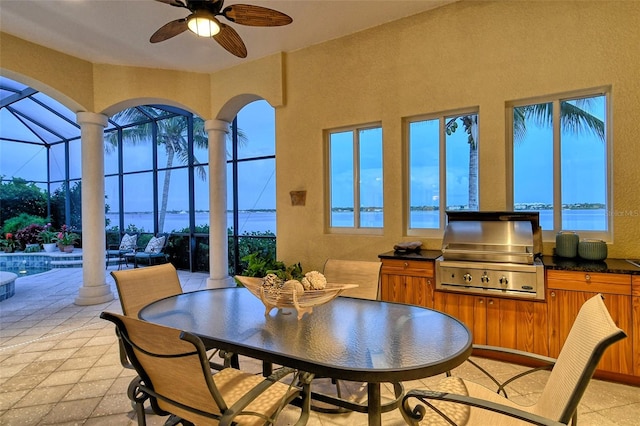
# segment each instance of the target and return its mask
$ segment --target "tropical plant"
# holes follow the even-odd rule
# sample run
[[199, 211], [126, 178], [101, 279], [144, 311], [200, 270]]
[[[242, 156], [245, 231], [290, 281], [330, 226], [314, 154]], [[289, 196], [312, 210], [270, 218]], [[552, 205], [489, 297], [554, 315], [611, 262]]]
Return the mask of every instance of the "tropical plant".
[[39, 236], [40, 232], [44, 229], [44, 226], [37, 224], [31, 224], [15, 232], [15, 236], [22, 246], [26, 246], [28, 244], [37, 244], [39, 240]]
[[[43, 217], [47, 215], [47, 198], [45, 193], [33, 183], [29, 183], [24, 179], [15, 176], [11, 181], [4, 181], [4, 176], [0, 181], [0, 204], [2, 207], [0, 210], [0, 227], [10, 218], [23, 214], [39, 217]], [[20, 228], [15, 228], [10, 232], [14, 232]]]
[[80, 235], [74, 232], [69, 228], [65, 225], [63, 225], [55, 238], [55, 242], [57, 242], [61, 245], [66, 246], [73, 245], [80, 239]]
[[[604, 143], [605, 137], [605, 126], [603, 121], [588, 112], [593, 102], [593, 98], [584, 98], [575, 100], [575, 105], [567, 101], [560, 102], [561, 129], [576, 134], [583, 132], [592, 133]], [[477, 209], [477, 192], [478, 154], [477, 137], [478, 131], [477, 114], [452, 117], [446, 124], [446, 133], [450, 135], [456, 131], [458, 127], [457, 122], [458, 118], [462, 121], [464, 129], [468, 136], [470, 158], [469, 159], [469, 209]], [[552, 103], [543, 103], [513, 108], [514, 143], [520, 143], [525, 137], [527, 132], [526, 123], [527, 119], [533, 119], [538, 126], [551, 126], [553, 121]]]
[[[157, 108], [142, 106], [125, 110], [113, 116], [113, 120], [120, 123], [137, 123], [139, 124], [124, 127], [122, 133], [122, 142], [135, 144], [152, 142], [166, 150], [166, 161], [159, 209], [158, 224], [159, 230], [163, 232], [168, 201], [172, 169], [176, 156], [182, 164], [189, 164], [189, 134], [193, 134], [193, 143], [195, 147], [204, 148], [208, 147], [208, 136], [204, 129], [204, 122], [201, 118], [192, 116], [187, 113], [183, 115], [172, 114]], [[119, 140], [119, 132], [111, 132], [105, 135], [105, 151], [110, 152], [118, 146]], [[201, 161], [194, 157], [193, 162], [197, 174], [202, 180], [206, 180], [206, 170]], [[238, 130], [238, 139], [246, 142], [246, 136]]]
[[57, 235], [57, 232], [52, 229], [51, 223], [47, 223], [49, 224], [45, 225], [38, 235], [38, 239], [44, 244], [48, 244], [53, 243]]
[[[64, 224], [66, 223], [73, 227], [81, 228], [82, 224], [81, 199], [82, 185], [80, 181], [76, 181], [70, 186], [65, 182], [52, 193], [51, 198], [51, 222], [56, 225]], [[69, 197], [67, 200], [67, 193]]]
[[3, 226], [3, 233], [9, 233], [16, 234], [18, 230], [22, 229], [28, 226], [33, 224], [44, 225], [48, 222], [44, 217], [35, 216], [27, 213], [21, 213], [16, 216], [6, 220]]
[[0, 247], [7, 251], [12, 251], [16, 248], [17, 244], [16, 240], [14, 238], [12, 233], [6, 233], [4, 238], [0, 238]]

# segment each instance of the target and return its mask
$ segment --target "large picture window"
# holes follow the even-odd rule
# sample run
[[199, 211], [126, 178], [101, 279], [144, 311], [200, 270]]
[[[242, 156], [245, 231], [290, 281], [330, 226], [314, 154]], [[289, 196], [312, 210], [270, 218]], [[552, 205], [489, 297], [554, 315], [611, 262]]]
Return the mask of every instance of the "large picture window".
[[[443, 228], [445, 210], [478, 210], [478, 115], [476, 111], [462, 111], [457, 113], [421, 116], [406, 120], [406, 128], [408, 151], [408, 234], [419, 234], [423, 230], [433, 229], [438, 230]], [[440, 200], [444, 194], [444, 203]]]
[[329, 199], [328, 226], [331, 230], [347, 229], [351, 231], [358, 229], [381, 229], [383, 225], [383, 199], [382, 128], [378, 125], [346, 128], [327, 132], [328, 146], [328, 161]]
[[513, 210], [539, 211], [542, 230], [557, 232], [563, 230], [581, 231], [581, 236], [588, 235], [605, 238], [610, 230], [610, 190], [608, 161], [610, 144], [607, 131], [608, 94], [605, 89], [544, 99], [540, 102], [516, 102], [509, 105], [508, 111], [512, 119], [513, 179]]

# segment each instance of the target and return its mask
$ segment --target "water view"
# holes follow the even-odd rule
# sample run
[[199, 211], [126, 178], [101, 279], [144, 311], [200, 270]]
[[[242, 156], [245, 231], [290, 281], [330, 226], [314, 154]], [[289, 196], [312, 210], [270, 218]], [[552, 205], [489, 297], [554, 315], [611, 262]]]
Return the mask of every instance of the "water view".
[[[586, 210], [568, 210], [563, 213], [564, 229], [571, 230], [600, 231], [606, 230], [608, 217], [606, 209], [588, 209]], [[242, 211], [239, 215], [239, 234], [255, 232], [271, 232], [276, 233], [276, 211]], [[431, 229], [439, 227], [439, 215], [437, 211], [413, 211], [411, 215], [411, 228], [416, 229]], [[153, 230], [153, 217], [151, 213], [126, 213], [125, 218], [125, 227], [132, 224], [147, 231]], [[164, 229], [168, 232], [180, 230], [188, 227], [188, 215], [184, 213], [166, 213]], [[334, 212], [332, 218], [334, 226], [345, 227], [352, 226], [352, 212]], [[553, 229], [553, 219], [551, 210], [541, 210], [540, 215], [540, 223], [544, 231]], [[381, 223], [381, 212], [362, 212], [362, 224], [374, 224]], [[209, 225], [209, 220], [208, 212], [196, 212], [196, 225]], [[111, 226], [117, 224], [117, 213], [111, 213], [107, 215]], [[229, 212], [227, 216], [227, 225], [229, 229], [233, 227], [233, 215]]]

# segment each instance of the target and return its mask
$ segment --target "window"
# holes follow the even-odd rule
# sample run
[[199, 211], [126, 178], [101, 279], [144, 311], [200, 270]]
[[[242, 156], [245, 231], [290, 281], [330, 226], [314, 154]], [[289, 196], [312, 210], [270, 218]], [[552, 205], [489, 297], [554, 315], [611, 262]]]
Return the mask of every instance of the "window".
[[582, 231], [593, 237], [605, 238], [610, 229], [609, 201], [610, 197], [608, 161], [610, 144], [608, 140], [607, 127], [608, 93], [603, 89], [589, 92], [544, 99], [540, 102], [519, 102], [508, 105], [508, 112], [512, 118], [511, 142], [513, 153], [513, 210], [539, 211], [542, 229], [557, 232], [563, 230]]
[[328, 139], [329, 221], [328, 226], [336, 231], [341, 228], [350, 230], [361, 229], [369, 230], [383, 227], [383, 201], [382, 128], [378, 126], [366, 126], [327, 131]]
[[[408, 234], [419, 234], [421, 229], [443, 229], [444, 214], [446, 210], [478, 210], [478, 115], [476, 111], [462, 111], [458, 113], [423, 116], [406, 120], [406, 129], [408, 149]], [[445, 194], [445, 202], [441, 204], [441, 194]]]

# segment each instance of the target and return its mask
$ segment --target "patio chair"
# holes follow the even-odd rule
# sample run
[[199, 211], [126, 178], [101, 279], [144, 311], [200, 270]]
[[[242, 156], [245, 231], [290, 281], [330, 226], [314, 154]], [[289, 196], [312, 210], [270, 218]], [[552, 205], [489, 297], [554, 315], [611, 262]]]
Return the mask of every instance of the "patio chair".
[[[524, 352], [484, 346], [478, 346], [484, 350], [492, 350], [519, 355], [549, 365], [551, 371], [542, 393], [535, 404], [530, 406], [522, 406], [507, 399], [504, 386], [525, 375], [542, 368], [538, 367], [519, 374], [501, 384], [489, 375], [498, 386], [496, 392], [475, 383], [455, 377], [449, 377], [443, 380], [436, 391], [418, 390], [410, 390], [403, 399], [401, 411], [408, 424], [441, 425], [521, 425], [525, 423], [544, 425], [557, 425], [576, 424], [578, 404], [584, 393], [605, 350], [612, 344], [626, 337], [625, 333], [615, 325], [604, 304], [602, 295], [598, 294], [585, 302], [575, 320], [558, 358], [554, 359]], [[416, 399], [427, 405], [429, 410], [419, 404], [412, 408], [409, 402]]]
[[[127, 316], [137, 318], [140, 310], [148, 304], [160, 299], [179, 294], [183, 292], [176, 269], [171, 263], [144, 268], [115, 271], [110, 272], [115, 281], [123, 314]], [[223, 364], [216, 363], [211, 361], [211, 367], [220, 370], [230, 365], [238, 369], [238, 356], [221, 351], [220, 355], [224, 360]], [[122, 365], [128, 368], [133, 368], [125, 353], [124, 346], [120, 345], [120, 358]], [[216, 353], [215, 349], [210, 355], [211, 359]]]
[[[379, 299], [380, 278], [381, 262], [331, 259], [327, 259], [323, 268], [323, 273], [328, 283], [337, 284], [356, 284], [359, 286], [352, 289], [347, 289], [340, 294], [340, 297], [344, 296], [362, 299], [375, 300]], [[341, 407], [332, 407], [313, 405], [315, 411], [327, 413], [341, 413], [349, 411]], [[328, 378], [335, 387], [337, 397], [344, 400], [343, 391], [338, 380], [333, 378]], [[313, 393], [314, 399], [320, 401], [331, 404], [330, 399], [333, 397], [325, 398], [323, 394]], [[328, 379], [326, 378], [317, 377], [317, 379]], [[399, 386], [399, 384], [394, 384], [394, 386]]]
[[116, 245], [107, 245], [107, 249], [106, 254], [107, 260], [106, 265], [109, 266], [109, 260], [116, 258], [118, 259], [118, 269], [120, 269], [123, 262], [126, 262], [125, 254], [135, 252], [137, 245], [137, 241], [140, 233], [135, 233], [131, 234], [125, 233], [121, 239], [120, 244]]
[[[148, 400], [154, 413], [160, 415], [171, 415], [179, 417], [184, 424], [213, 425], [238, 425], [249, 426], [271, 424], [286, 405], [295, 400], [302, 406], [301, 413], [296, 425], [303, 425], [307, 423], [309, 412], [309, 381], [306, 374], [290, 369], [281, 369], [269, 377], [246, 373], [233, 368], [226, 368], [212, 375], [203, 343], [197, 336], [187, 332], [104, 311], [100, 317], [114, 323], [123, 342], [127, 355], [139, 375], [129, 385], [128, 396], [135, 405], [138, 425], [146, 425], [144, 402]], [[280, 381], [289, 376], [290, 383]]]
[[168, 242], [169, 234], [164, 233], [156, 235], [150, 239], [143, 251], [136, 251], [134, 258], [134, 267], [138, 267], [141, 262], [150, 266], [162, 263], [166, 263], [168, 260], [168, 256], [165, 252]]
[[344, 291], [339, 295], [365, 299], [374, 300], [378, 300], [379, 296], [381, 262], [328, 259], [325, 263], [323, 269], [323, 274], [329, 283], [348, 284], [357, 284], [358, 287]]

